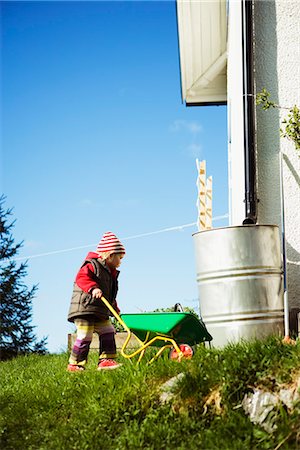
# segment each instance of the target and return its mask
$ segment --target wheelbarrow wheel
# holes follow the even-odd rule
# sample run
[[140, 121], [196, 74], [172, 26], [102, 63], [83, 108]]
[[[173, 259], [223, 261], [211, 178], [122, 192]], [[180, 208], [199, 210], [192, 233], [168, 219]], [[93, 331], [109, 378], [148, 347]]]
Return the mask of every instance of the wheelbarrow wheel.
[[[179, 348], [183, 354], [182, 358], [187, 359], [191, 359], [194, 354], [194, 351], [192, 347], [187, 344], [181, 344], [180, 343]], [[170, 351], [169, 355], [169, 359], [179, 361], [180, 359], [178, 353], [175, 348], [172, 348]]]

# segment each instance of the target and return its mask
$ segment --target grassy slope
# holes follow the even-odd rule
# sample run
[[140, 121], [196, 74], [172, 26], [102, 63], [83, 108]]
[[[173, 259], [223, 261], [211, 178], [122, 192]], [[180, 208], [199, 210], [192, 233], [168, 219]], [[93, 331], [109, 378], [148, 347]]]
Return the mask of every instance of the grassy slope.
[[[138, 367], [127, 361], [120, 369], [109, 372], [96, 372], [96, 355], [91, 355], [88, 368], [84, 373], [67, 373], [65, 369], [68, 358], [66, 354], [56, 355], [20, 357], [0, 364], [1, 374], [1, 449], [81, 449], [208, 449], [300, 449], [300, 403], [290, 412], [281, 407], [277, 411], [277, 429], [271, 435], [249, 421], [240, 405], [245, 393], [251, 392], [253, 386], [263, 387], [274, 392], [283, 384], [290, 383], [300, 372], [300, 342], [295, 346], [284, 345], [277, 339], [271, 338], [266, 341], [228, 346], [223, 350], [208, 349], [200, 346], [192, 360], [181, 363], [172, 362], [163, 357], [148, 367], [143, 361]], [[183, 371], [186, 375], [179, 384], [172, 404], [161, 405], [159, 401], [159, 386], [168, 379]]]

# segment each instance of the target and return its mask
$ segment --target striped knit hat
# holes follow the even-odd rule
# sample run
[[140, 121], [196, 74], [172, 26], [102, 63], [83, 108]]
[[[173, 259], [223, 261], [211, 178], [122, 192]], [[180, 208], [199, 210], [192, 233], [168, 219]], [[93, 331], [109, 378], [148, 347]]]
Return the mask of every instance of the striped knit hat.
[[103, 236], [97, 247], [97, 253], [118, 253], [125, 254], [125, 249], [121, 242], [116, 236], [116, 235], [111, 232], [105, 232]]

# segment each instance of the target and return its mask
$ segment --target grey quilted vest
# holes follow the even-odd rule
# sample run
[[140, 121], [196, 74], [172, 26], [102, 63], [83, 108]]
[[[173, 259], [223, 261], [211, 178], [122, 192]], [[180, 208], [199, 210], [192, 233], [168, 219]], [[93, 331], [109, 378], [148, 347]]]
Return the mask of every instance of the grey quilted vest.
[[[101, 299], [93, 298], [91, 294], [83, 291], [75, 282], [74, 284], [70, 307], [68, 315], [68, 321], [73, 322], [75, 318], [84, 318], [89, 316], [101, 320], [107, 319], [111, 314], [107, 307], [104, 304]], [[85, 261], [82, 267], [88, 263], [92, 264], [95, 271], [93, 275], [94, 280], [102, 291], [103, 295], [111, 304], [115, 301], [118, 289], [118, 281], [119, 271], [117, 271], [117, 276], [114, 278], [108, 268], [107, 268], [96, 259], [93, 258]]]

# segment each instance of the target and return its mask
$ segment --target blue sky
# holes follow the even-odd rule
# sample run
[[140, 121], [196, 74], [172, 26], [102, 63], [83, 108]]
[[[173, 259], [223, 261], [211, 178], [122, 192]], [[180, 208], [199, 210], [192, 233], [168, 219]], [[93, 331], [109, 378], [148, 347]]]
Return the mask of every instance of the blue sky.
[[[100, 2], [2, 2], [2, 95], [1, 190], [7, 197], [6, 206], [14, 208], [15, 227], [13, 232], [16, 242], [25, 241], [18, 258], [28, 258], [27, 285], [38, 284], [39, 288], [33, 303], [33, 322], [39, 337], [48, 336], [48, 348], [52, 353], [66, 349], [67, 335], [74, 327], [66, 321], [74, 277], [87, 252], [94, 249], [104, 232], [113, 230], [123, 241], [128, 253], [122, 263], [118, 301], [123, 312], [147, 311], [180, 303], [198, 309], [196, 274], [192, 234], [198, 229], [194, 226], [158, 233], [153, 232], [197, 222], [197, 173], [195, 159], [206, 159], [208, 175], [213, 175], [213, 217], [228, 213], [226, 106], [186, 108], [181, 100], [179, 60], [175, 2]], [[228, 225], [225, 219], [215, 222], [215, 226]]]

